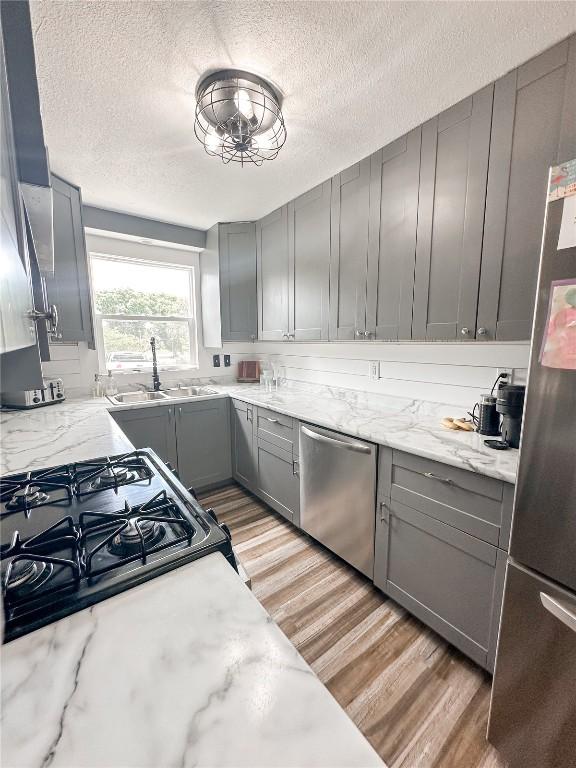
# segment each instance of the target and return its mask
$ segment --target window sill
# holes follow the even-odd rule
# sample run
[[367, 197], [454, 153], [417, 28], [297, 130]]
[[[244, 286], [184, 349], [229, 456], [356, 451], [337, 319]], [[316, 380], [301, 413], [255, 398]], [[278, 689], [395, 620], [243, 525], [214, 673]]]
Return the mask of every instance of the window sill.
[[[103, 371], [101, 371], [99, 375], [103, 376], [107, 376], [109, 370], [111, 371], [113, 376], [138, 375], [148, 375], [152, 376], [152, 369], [121, 369], [107, 368]], [[196, 372], [199, 370], [199, 366], [176, 367], [169, 367], [165, 368], [161, 367], [157, 369], [159, 374], [166, 373], [177, 373]]]

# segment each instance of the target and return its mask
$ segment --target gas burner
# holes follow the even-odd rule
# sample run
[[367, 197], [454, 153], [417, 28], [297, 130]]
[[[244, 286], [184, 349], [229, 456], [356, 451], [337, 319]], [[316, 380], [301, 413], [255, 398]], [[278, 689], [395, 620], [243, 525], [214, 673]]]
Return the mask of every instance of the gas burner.
[[114, 537], [108, 544], [109, 551], [118, 556], [128, 556], [139, 552], [143, 543], [146, 548], [154, 547], [162, 541], [166, 533], [164, 526], [154, 520], [143, 518], [132, 518], [127, 521], [125, 525]]
[[142, 481], [150, 481], [153, 474], [142, 458], [136, 453], [132, 453], [113, 458], [106, 457], [92, 462], [84, 462], [75, 465], [76, 493], [78, 497], [104, 490], [113, 489], [117, 492], [120, 486]]
[[51, 577], [55, 566], [50, 562], [44, 560], [30, 559], [21, 556], [14, 559], [10, 564], [6, 572], [5, 583], [5, 587], [11, 598], [17, 594], [19, 597], [30, 593], [37, 589]]
[[72, 500], [72, 477], [67, 467], [58, 467], [53, 469], [23, 473], [4, 479], [0, 482], [0, 501], [4, 506], [1, 511], [8, 513], [23, 512], [28, 518], [31, 509], [51, 504], [70, 504]]
[[23, 510], [44, 504], [49, 498], [48, 494], [44, 493], [39, 486], [31, 485], [26, 485], [15, 490], [13, 495], [6, 505], [7, 509], [14, 510]]
[[132, 471], [127, 467], [122, 465], [115, 467], [111, 466], [104, 469], [93, 481], [88, 484], [88, 489], [95, 490], [112, 487], [118, 485], [131, 483], [141, 479], [139, 473]]

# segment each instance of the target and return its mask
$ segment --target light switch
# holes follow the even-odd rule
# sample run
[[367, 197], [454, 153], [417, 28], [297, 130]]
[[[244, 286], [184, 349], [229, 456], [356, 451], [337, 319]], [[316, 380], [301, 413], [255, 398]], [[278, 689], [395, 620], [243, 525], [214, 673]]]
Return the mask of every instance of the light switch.
[[369, 366], [369, 375], [371, 380], [378, 380], [380, 377], [380, 365], [379, 361], [370, 361]]

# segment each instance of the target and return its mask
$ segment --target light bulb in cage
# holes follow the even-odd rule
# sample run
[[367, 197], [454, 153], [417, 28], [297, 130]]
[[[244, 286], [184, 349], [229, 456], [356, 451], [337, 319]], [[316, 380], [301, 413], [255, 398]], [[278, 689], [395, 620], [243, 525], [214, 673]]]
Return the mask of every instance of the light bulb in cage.
[[281, 110], [281, 97], [266, 80], [247, 72], [238, 70], [224, 70], [212, 74], [202, 79], [196, 89], [195, 133], [208, 154], [220, 157], [224, 163], [233, 162], [261, 165], [264, 160], [274, 159], [286, 140], [286, 131]]

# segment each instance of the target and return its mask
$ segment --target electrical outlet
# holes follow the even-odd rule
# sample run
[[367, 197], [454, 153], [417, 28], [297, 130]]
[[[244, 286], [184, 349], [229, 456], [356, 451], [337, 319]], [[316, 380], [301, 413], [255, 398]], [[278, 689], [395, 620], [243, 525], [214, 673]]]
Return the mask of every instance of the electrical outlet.
[[224, 367], [230, 367], [231, 363], [231, 359], [229, 354], [224, 354]]
[[380, 365], [379, 361], [370, 361], [369, 366], [369, 375], [371, 380], [378, 380], [380, 377]]
[[[506, 374], [507, 376], [505, 383], [509, 384], [513, 384], [514, 372], [514, 368], [497, 368], [497, 375]], [[504, 379], [500, 380], [504, 382]]]
[[213, 367], [220, 367], [220, 355], [218, 354], [214, 354], [213, 357]]

